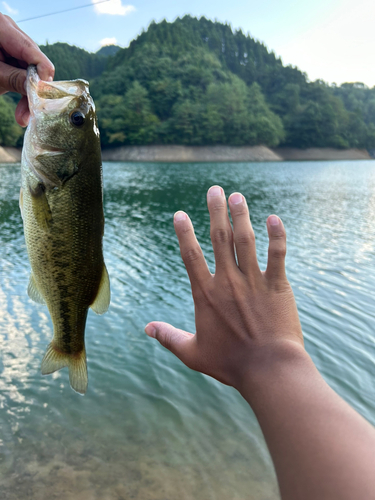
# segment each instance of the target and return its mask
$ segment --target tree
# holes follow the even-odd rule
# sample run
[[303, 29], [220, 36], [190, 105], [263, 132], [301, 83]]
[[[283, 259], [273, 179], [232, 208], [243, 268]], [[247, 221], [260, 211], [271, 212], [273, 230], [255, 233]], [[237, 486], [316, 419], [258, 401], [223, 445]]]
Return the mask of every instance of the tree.
[[260, 87], [257, 83], [253, 83], [248, 90], [248, 110], [250, 117], [250, 128], [255, 135], [254, 144], [263, 144], [269, 146], [276, 146], [284, 139], [285, 133], [282, 121], [279, 116], [272, 112], [265, 100]]
[[202, 110], [199, 103], [194, 103], [187, 99], [178, 102], [173, 108], [172, 118], [170, 121], [170, 136], [168, 142], [179, 144], [188, 144], [197, 145], [202, 144], [201, 118], [202, 114]]
[[[279, 144], [300, 147], [362, 147], [373, 143], [373, 126], [375, 122], [375, 88], [371, 89], [359, 82], [331, 86], [323, 81], [309, 82], [305, 74], [295, 67], [287, 66], [262, 44], [240, 30], [234, 31], [230, 25], [211, 21], [203, 17], [198, 20], [188, 15], [170, 22], [164, 20], [159, 23], [154, 22], [124, 49], [115, 49], [112, 56], [103, 56], [109, 51], [103, 50], [95, 54], [61, 43], [46, 45], [43, 49], [56, 65], [57, 78], [71, 79], [81, 77], [89, 79], [91, 92], [97, 104], [103, 146], [126, 144], [176, 143], [181, 144], [226, 144], [237, 145], [262, 144], [273, 146]], [[19, 97], [12, 96], [16, 102]]]
[[151, 106], [148, 97], [147, 90], [136, 81], [131, 86], [124, 96], [118, 96], [114, 95], [104, 96], [98, 101], [98, 113], [103, 117], [99, 122], [99, 126], [102, 136], [103, 145], [142, 144], [153, 143], [156, 137], [159, 120], [151, 111]]
[[14, 116], [15, 106], [11, 99], [6, 96], [0, 96], [0, 145], [5, 146], [18, 146], [20, 142], [23, 135], [23, 131], [21, 127], [16, 123]]

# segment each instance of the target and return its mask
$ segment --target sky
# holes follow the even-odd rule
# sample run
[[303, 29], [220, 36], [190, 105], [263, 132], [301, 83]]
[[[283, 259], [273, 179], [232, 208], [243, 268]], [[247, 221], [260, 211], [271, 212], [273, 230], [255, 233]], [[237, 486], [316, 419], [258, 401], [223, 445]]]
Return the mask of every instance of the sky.
[[169, 21], [187, 14], [230, 23], [233, 29], [241, 29], [263, 43], [287, 64], [294, 65], [307, 74], [310, 81], [321, 79], [329, 83], [362, 82], [371, 87], [375, 86], [375, 0], [237, 0], [230, 2], [226, 0], [125, 0], [65, 0], [61, 3], [48, 0], [0, 0], [0, 12], [10, 15], [16, 22], [33, 17], [89, 4], [88, 7], [56, 15], [18, 23], [21, 28], [39, 44], [52, 43], [59, 41], [76, 45], [92, 52], [96, 51], [103, 45], [113, 43], [125, 47], [150, 24], [151, 20], [159, 21], [165, 18]]

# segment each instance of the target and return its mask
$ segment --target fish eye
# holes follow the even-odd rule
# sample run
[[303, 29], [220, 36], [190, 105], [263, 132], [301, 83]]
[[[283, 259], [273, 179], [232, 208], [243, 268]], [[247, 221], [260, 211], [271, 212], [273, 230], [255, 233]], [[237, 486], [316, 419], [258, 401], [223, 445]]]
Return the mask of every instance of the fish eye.
[[85, 120], [85, 118], [83, 114], [79, 111], [74, 111], [70, 116], [70, 121], [74, 126], [79, 127], [83, 125]]

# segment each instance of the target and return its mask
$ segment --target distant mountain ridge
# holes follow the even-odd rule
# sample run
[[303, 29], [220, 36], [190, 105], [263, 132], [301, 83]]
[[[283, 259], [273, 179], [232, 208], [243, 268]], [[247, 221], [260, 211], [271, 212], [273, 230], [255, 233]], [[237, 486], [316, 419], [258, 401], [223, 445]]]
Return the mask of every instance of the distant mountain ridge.
[[323, 81], [309, 82], [306, 75], [299, 68], [283, 65], [281, 60], [263, 44], [239, 30], [235, 31], [227, 24], [186, 16], [170, 22], [153, 23], [125, 48], [114, 46], [103, 47], [95, 54], [61, 42], [40, 47], [56, 66], [56, 79], [84, 78], [90, 81], [91, 93], [96, 101], [103, 146], [155, 144], [215, 145], [259, 145], [293, 147], [375, 148], [375, 87], [371, 89], [358, 82], [330, 86]]
[[102, 46], [96, 53], [96, 55], [108, 57], [110, 56], [114, 56], [121, 48], [120, 46], [114, 45], [113, 44], [111, 45]]
[[67, 44], [67, 43], [58, 42], [53, 44], [41, 45], [40, 48], [50, 59], [55, 64], [55, 80], [67, 80], [81, 78], [89, 80], [102, 74], [106, 68], [107, 62], [107, 57], [99, 53], [91, 53], [81, 48]]

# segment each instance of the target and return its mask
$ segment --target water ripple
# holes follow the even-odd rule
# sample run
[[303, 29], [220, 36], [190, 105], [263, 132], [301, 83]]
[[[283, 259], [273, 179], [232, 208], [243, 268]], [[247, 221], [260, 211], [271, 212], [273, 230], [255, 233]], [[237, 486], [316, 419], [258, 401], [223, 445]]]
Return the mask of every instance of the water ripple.
[[174, 212], [181, 209], [189, 213], [211, 270], [214, 266], [205, 196], [211, 184], [222, 184], [227, 194], [240, 190], [247, 198], [257, 239], [257, 253], [262, 269], [266, 267], [268, 239], [265, 223], [268, 215], [275, 212], [283, 219], [288, 235], [287, 272], [295, 293], [308, 350], [328, 383], [366, 418], [375, 424], [375, 338], [374, 333], [375, 255], [375, 174], [374, 161], [258, 164], [113, 164], [104, 164], [105, 257], [111, 280], [112, 302], [107, 315], [99, 316], [89, 313], [86, 333], [90, 391], [82, 399], [70, 390], [66, 369], [45, 378], [39, 374], [41, 360], [52, 335], [52, 325], [45, 307], [31, 302], [26, 293], [29, 271], [18, 204], [19, 168], [0, 165], [0, 428], [0, 497], [6, 500], [56, 498], [74, 499], [105, 498], [109, 500], [123, 498], [162, 500], [177, 497], [188, 500], [241, 500], [250, 496], [255, 500], [278, 499], [276, 480], [269, 455], [253, 413], [234, 390], [190, 369], [142, 332], [146, 322], [160, 319], [194, 332], [194, 309], [189, 282], [181, 259], [172, 221]]

